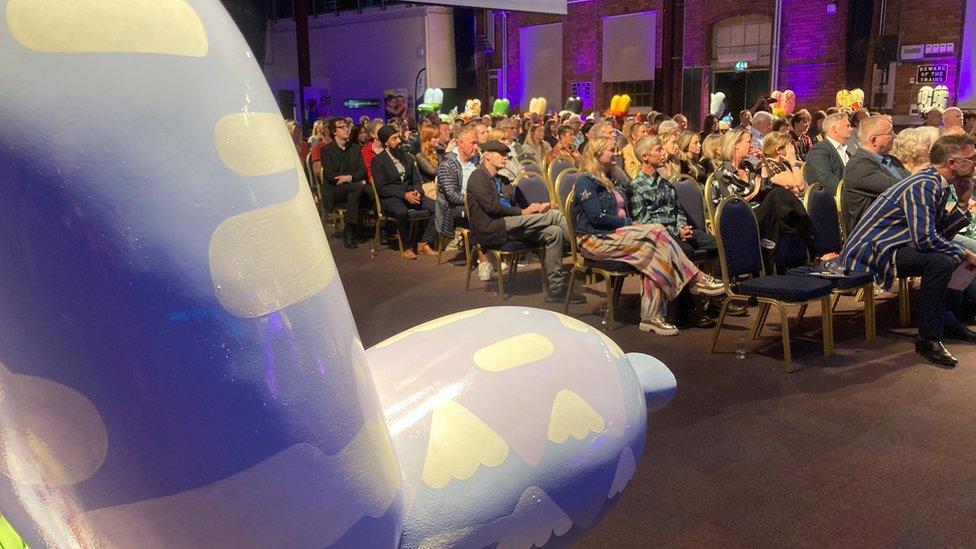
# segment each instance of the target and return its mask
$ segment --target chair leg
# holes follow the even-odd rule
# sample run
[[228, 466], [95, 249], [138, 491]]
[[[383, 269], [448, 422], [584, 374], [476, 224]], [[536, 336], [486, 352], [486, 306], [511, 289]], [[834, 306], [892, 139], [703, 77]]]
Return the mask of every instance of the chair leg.
[[[548, 291], [547, 272], [544, 257], [545, 259], [544, 251], [539, 250], [538, 254], [540, 265], [540, 273], [542, 278], [541, 285], [543, 294], [546, 294]], [[567, 292], [567, 296], [569, 295]]]
[[718, 338], [724, 322], [729, 304], [734, 301], [731, 297], [724, 300], [713, 334], [709, 353], [714, 353]]
[[468, 247], [467, 241], [467, 237], [465, 237], [466, 259], [466, 280], [465, 289], [470, 291], [470, 281], [472, 270], [472, 263], [473, 255]]
[[376, 219], [373, 243], [372, 249], [370, 251], [372, 257], [376, 257], [375, 256], [379, 248], [381, 228], [382, 224], [380, 218]]
[[569, 310], [569, 304], [570, 296], [574, 287], [574, 284], [577, 272], [575, 268], [570, 270], [568, 286], [567, 291], [565, 298], [565, 305], [564, 312], [568, 314]]
[[504, 286], [504, 277], [501, 271], [501, 264], [502, 258], [501, 254], [497, 252], [493, 252], [498, 266], [498, 274], [497, 278], [498, 284], [498, 291], [501, 304], [504, 303], [505, 299]]
[[766, 322], [771, 305], [764, 302], [760, 304], [759, 309], [750, 334], [750, 339], [755, 340], [758, 338]]
[[833, 353], [833, 312], [831, 307], [832, 297], [833, 296], [829, 295], [822, 298], [822, 306], [823, 310], [822, 315], [824, 356], [829, 358]]
[[910, 324], [910, 307], [909, 294], [910, 284], [908, 279], [904, 278], [899, 279], [899, 302], [900, 324], [903, 328]]
[[804, 317], [807, 310], [808, 304], [802, 304], [799, 308], [796, 323], [797, 328], [799, 329], [799, 326]]
[[876, 335], [876, 311], [874, 301], [874, 294], [873, 287], [868, 287], [863, 290], [864, 303], [865, 319], [866, 341], [870, 341], [874, 339]]
[[614, 320], [614, 313], [613, 288], [614, 284], [611, 277], [605, 277], [607, 306], [605, 315], [601, 325], [609, 327]]
[[438, 253], [437, 256], [437, 265], [442, 264], [443, 242], [443, 236], [438, 232], [436, 236], [436, 240], [435, 241]]
[[789, 330], [788, 314], [786, 308], [783, 304], [777, 304], [777, 308], [779, 309], [782, 328], [783, 348], [785, 364], [785, 371], [791, 374], [794, 370], [791, 357], [790, 339]]

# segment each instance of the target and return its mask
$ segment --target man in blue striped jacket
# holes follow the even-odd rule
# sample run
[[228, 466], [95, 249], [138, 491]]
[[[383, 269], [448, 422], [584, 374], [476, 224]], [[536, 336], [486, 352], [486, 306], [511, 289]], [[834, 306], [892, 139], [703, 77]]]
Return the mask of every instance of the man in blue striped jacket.
[[[949, 297], [948, 284], [957, 265], [964, 264], [971, 270], [976, 270], [976, 254], [950, 241], [967, 213], [976, 156], [976, 140], [971, 136], [944, 136], [933, 144], [930, 155], [931, 167], [901, 181], [882, 193], [862, 216], [847, 241], [841, 254], [845, 268], [854, 271], [872, 271], [878, 283], [885, 289], [890, 289], [895, 277], [920, 276], [922, 280], [918, 316], [919, 333], [916, 342], [916, 352], [934, 363], [952, 367], [957, 361], [940, 342], [943, 336], [976, 343], [976, 335], [960, 322], [944, 325]], [[959, 199], [959, 206], [948, 202], [950, 185], [955, 186]]]

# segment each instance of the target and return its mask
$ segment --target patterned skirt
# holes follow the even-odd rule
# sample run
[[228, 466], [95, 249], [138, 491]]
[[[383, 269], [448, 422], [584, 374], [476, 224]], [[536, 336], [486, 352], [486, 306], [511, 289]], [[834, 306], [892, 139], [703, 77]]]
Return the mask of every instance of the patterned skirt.
[[646, 320], [665, 314], [666, 301], [674, 300], [700, 270], [690, 261], [667, 231], [659, 224], [644, 225], [633, 225], [617, 229], [614, 233], [603, 235], [583, 235], [578, 238], [579, 253], [589, 259], [599, 261], [616, 261], [628, 263], [643, 274], [642, 309], [642, 318]]

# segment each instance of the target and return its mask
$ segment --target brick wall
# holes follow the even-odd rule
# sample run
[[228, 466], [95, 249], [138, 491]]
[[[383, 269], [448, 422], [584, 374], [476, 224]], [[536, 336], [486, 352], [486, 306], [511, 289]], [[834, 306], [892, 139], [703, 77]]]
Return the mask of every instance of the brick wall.
[[[797, 105], [817, 110], [831, 106], [838, 89], [853, 87], [846, 80], [845, 52], [848, 4], [857, 0], [837, 0], [837, 14], [827, 15], [828, 0], [784, 0], [780, 50], [779, 89], [793, 89], [797, 94]], [[606, 108], [610, 98], [602, 97], [602, 17], [651, 10], [658, 10], [657, 67], [661, 67], [662, 37], [662, 0], [590, 0], [568, 4], [568, 16], [513, 13], [509, 16], [508, 35], [508, 82], [510, 95], [516, 95], [520, 89], [519, 56], [519, 27], [562, 22], [564, 41], [563, 64], [563, 100], [569, 95], [569, 82], [576, 80], [589, 80], [593, 82], [597, 108]], [[965, 0], [888, 0], [887, 33], [901, 33], [900, 44], [955, 42], [955, 57], [927, 62], [949, 63], [949, 82], [955, 82], [961, 44], [962, 22]], [[758, 14], [775, 17], [775, 0], [684, 0], [682, 65], [686, 67], [709, 65], [711, 58], [711, 32], [715, 23], [731, 16]], [[901, 63], [896, 72], [896, 101], [894, 114], [906, 114], [919, 86], [908, 83], [915, 75], [917, 63]], [[864, 84], [865, 93], [870, 94], [870, 81]], [[680, 89], [680, 82], [669, 83]], [[498, 59], [491, 64], [501, 66]]]

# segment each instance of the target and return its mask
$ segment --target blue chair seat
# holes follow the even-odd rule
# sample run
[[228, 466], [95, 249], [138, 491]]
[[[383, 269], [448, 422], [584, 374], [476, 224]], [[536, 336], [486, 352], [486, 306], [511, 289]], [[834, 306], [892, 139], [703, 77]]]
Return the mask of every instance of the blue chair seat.
[[525, 251], [538, 248], [540, 244], [528, 241], [510, 240], [503, 244], [498, 246], [491, 246], [485, 247], [490, 251], [513, 252]]
[[806, 276], [781, 275], [783, 276], [768, 276], [750, 279], [738, 283], [739, 292], [753, 297], [764, 297], [792, 303], [803, 302], [823, 297], [830, 294], [833, 289], [832, 283], [824, 279]]
[[633, 271], [635, 270], [633, 266], [625, 262], [617, 261], [600, 261], [584, 258], [584, 267], [592, 269], [597, 269], [609, 271]]
[[408, 212], [408, 216], [410, 220], [417, 220], [430, 218], [431, 214], [427, 211], [423, 209], [409, 209]]
[[[843, 290], [860, 287], [874, 281], [873, 273], [868, 272], [852, 272], [843, 277], [833, 278], [822, 277], [822, 280], [826, 280], [832, 284], [834, 289]], [[788, 270], [788, 275], [805, 276], [812, 276], [808, 273], [809, 267], [800, 267]]]

